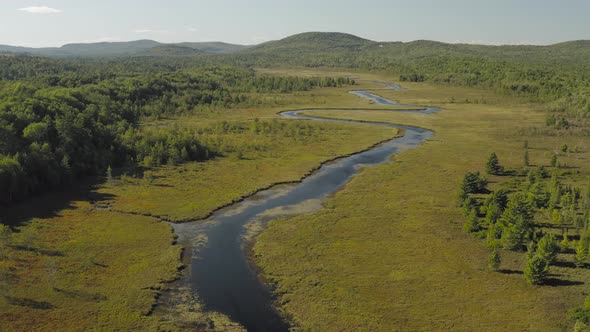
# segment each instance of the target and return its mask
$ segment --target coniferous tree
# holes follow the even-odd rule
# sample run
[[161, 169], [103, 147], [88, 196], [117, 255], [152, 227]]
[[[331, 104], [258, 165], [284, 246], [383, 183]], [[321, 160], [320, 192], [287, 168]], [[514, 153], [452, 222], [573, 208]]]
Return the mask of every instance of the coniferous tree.
[[574, 262], [577, 267], [583, 267], [585, 264], [588, 257], [589, 250], [588, 247], [588, 242], [586, 238], [587, 237], [582, 237], [578, 242], [575, 249], [576, 253], [574, 258]]
[[493, 152], [488, 159], [487, 163], [486, 164], [486, 171], [488, 174], [495, 175], [499, 175], [502, 171], [502, 167], [499, 162], [498, 158], [495, 152]]
[[537, 255], [538, 255], [545, 259], [551, 264], [554, 262], [559, 248], [556, 238], [553, 234], [547, 234], [537, 243]]
[[549, 272], [549, 264], [547, 260], [543, 258], [538, 255], [534, 255], [533, 257], [528, 259], [526, 265], [524, 272], [524, 276], [526, 281], [530, 284], [534, 285], [538, 285], [543, 284]]
[[482, 229], [481, 228], [480, 222], [475, 209], [472, 209], [468, 217], [468, 219], [466, 223], [465, 223], [463, 227], [464, 231], [473, 233], [478, 231]]
[[499, 253], [497, 248], [494, 248], [490, 254], [488, 258], [488, 268], [493, 271], [498, 271], [499, 267], [501, 263], [501, 257]]

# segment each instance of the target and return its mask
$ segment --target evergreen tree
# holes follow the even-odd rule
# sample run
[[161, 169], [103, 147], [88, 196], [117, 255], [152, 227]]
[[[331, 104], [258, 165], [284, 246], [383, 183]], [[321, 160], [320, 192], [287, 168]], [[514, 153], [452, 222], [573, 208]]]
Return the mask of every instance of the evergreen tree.
[[546, 260], [551, 264], [555, 261], [556, 257], [559, 247], [556, 239], [553, 234], [547, 234], [537, 243], [537, 254]]
[[562, 240], [560, 243], [560, 248], [561, 252], [565, 253], [569, 250], [569, 246], [570, 244], [568, 236], [565, 233]]
[[516, 193], [510, 197], [507, 208], [503, 213], [499, 223], [502, 225], [502, 243], [504, 247], [509, 250], [520, 250], [525, 244], [526, 239], [530, 238], [532, 232], [533, 212], [532, 206], [524, 193]]
[[535, 285], [539, 285], [543, 283], [549, 272], [549, 264], [547, 260], [543, 258], [538, 255], [534, 255], [533, 257], [528, 259], [526, 265], [524, 272], [524, 276], [526, 281], [530, 284]]
[[522, 217], [519, 217], [515, 223], [506, 225], [503, 226], [502, 231], [501, 241], [504, 248], [508, 250], [517, 251], [522, 249], [524, 245], [528, 235], [530, 231], [525, 225]]
[[488, 174], [495, 175], [499, 175], [502, 171], [502, 167], [499, 162], [497, 155], [493, 152], [488, 159], [487, 163], [486, 164], [486, 171]]
[[486, 215], [485, 220], [487, 224], [488, 225], [492, 225], [497, 223], [497, 222], [500, 218], [502, 214], [501, 210], [495, 202], [490, 202], [490, 205], [487, 206], [486, 211]]
[[478, 205], [477, 201], [474, 197], [470, 196], [468, 196], [463, 202], [462, 204], [463, 208], [463, 213], [465, 217], [469, 217], [472, 211], [477, 209]]
[[501, 257], [499, 253], [497, 248], [494, 248], [490, 254], [488, 258], [488, 268], [493, 271], [498, 271], [499, 267], [501, 263]]
[[549, 193], [547, 193], [543, 184], [539, 182], [535, 182], [529, 189], [530, 201], [533, 206], [537, 208], [542, 208], [547, 207], [550, 198]]
[[463, 227], [464, 231], [473, 233], [478, 231], [482, 229], [481, 228], [480, 222], [475, 209], [472, 209], [468, 217], [468, 219], [466, 223], [465, 223]]
[[549, 207], [551, 209], [555, 209], [560, 202], [561, 202], [562, 190], [556, 174], [554, 174], [551, 180], [550, 188]]
[[460, 188], [458, 197], [459, 203], [462, 207], [467, 201], [465, 200], [469, 199], [469, 195], [472, 194], [482, 193], [486, 191], [485, 187], [487, 184], [487, 180], [481, 176], [479, 172], [467, 172], [464, 177]]
[[588, 257], [588, 242], [586, 238], [587, 237], [582, 237], [578, 242], [575, 249], [576, 253], [574, 258], [574, 262], [577, 267], [583, 267], [585, 264]]

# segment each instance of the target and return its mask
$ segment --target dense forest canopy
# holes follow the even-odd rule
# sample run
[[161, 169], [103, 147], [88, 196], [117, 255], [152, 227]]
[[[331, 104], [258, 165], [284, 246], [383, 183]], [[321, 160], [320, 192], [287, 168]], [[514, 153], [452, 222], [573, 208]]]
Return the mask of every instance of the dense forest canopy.
[[[206, 144], [206, 133], [171, 128], [154, 133], [138, 129], [143, 120], [186, 113], [236, 107], [246, 107], [258, 102], [250, 96], [252, 92], [283, 93], [308, 90], [317, 87], [332, 87], [355, 83], [347, 78], [307, 78], [266, 76], [256, 75], [253, 69], [224, 66], [193, 67], [189, 70], [176, 70], [175, 64], [126, 61], [114, 66], [98, 61], [67, 61], [25, 56], [0, 57], [0, 64], [3, 69], [0, 90], [0, 203], [9, 203], [39, 192], [68, 183], [82, 176], [103, 174], [108, 167], [127, 166], [157, 166], [161, 164], [208, 159], [224, 152], [212, 143]], [[138, 67], [147, 69], [145, 74], [138, 74]]]

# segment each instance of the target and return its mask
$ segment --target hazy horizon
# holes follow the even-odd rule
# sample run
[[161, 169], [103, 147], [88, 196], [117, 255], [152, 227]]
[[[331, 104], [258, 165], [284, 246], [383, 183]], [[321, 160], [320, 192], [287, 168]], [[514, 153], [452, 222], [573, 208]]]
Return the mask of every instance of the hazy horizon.
[[545, 44], [505, 43], [487, 43], [476, 41], [458, 41], [452, 42], [436, 40], [420, 39], [406, 41], [396, 40], [374, 40], [351, 33], [339, 31], [304, 31], [272, 40], [263, 41], [257, 44], [238, 44], [221, 40], [208, 40], [198, 41], [186, 40], [167, 42], [150, 38], [145, 38], [125, 40], [109, 41], [82, 41], [78, 42], [74, 41], [59, 45], [37, 46], [32, 46], [8, 44], [0, 44], [1, 45], [30, 48], [59, 48], [67, 45], [76, 44], [114, 43], [124, 43], [140, 41], [144, 40], [157, 42], [163, 44], [190, 43], [223, 43], [247, 46], [255, 46], [267, 42], [274, 41], [289, 37], [297, 34], [318, 32], [321, 33], [343, 33], [352, 35], [377, 42], [382, 42], [386, 43], [391, 42], [401, 42], [405, 43], [422, 40], [425, 40], [450, 44], [465, 44], [476, 45], [499, 46], [514, 46], [518, 45], [531, 46], [544, 46], [573, 41], [585, 41], [590, 39], [577, 39], [558, 41], [554, 43]]
[[559, 2], [543, 0], [539, 1], [525, 0], [517, 2], [501, 0], [492, 3], [476, 4], [466, 0], [451, 0], [444, 2], [429, 0], [406, 1], [396, 0], [373, 0], [362, 2], [347, 0], [327, 0], [322, 2], [306, 0], [296, 2], [263, 0], [245, 1], [220, 0], [213, 2], [201, 0], [172, 0], [165, 2], [153, 0], [130, 0], [125, 2], [106, 0], [99, 2], [64, 0], [5, 0], [0, 3], [0, 44], [29, 47], [57, 47], [71, 43], [113, 42], [149, 39], [165, 43], [219, 41], [235, 44], [253, 45], [307, 31], [333, 31], [349, 33], [375, 41], [394, 41], [433, 40], [442, 42], [498, 45], [503, 44], [510, 45], [519, 44], [544, 45], [573, 40], [589, 39], [590, 24], [583, 14], [590, 11], [590, 3], [580, 0], [569, 1], [566, 7]]

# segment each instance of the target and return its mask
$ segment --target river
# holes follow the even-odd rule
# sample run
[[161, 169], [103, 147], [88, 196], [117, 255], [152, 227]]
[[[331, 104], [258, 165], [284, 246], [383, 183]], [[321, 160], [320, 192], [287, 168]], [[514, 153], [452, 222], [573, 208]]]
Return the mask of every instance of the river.
[[[204, 221], [172, 225], [179, 238], [178, 242], [191, 250], [189, 267], [180, 282], [190, 286], [203, 304], [205, 310], [216, 311], [226, 315], [251, 331], [288, 331], [289, 323], [279, 316], [273, 307], [273, 293], [259, 279], [248, 259], [246, 246], [251, 238], [250, 234], [254, 234], [263, 227], [271, 219], [316, 211], [322, 208], [321, 204], [324, 199], [341, 188], [363, 167], [387, 162], [391, 156], [402, 151], [415, 148], [433, 136], [433, 131], [416, 127], [374, 122], [363, 122], [364, 125], [369, 124], [403, 129], [403, 136], [377, 146], [367, 151], [342, 158], [326, 164], [299, 183], [290, 185], [285, 185], [262, 191], [251, 197], [218, 211]], [[419, 110], [397, 110], [403, 112], [430, 114], [439, 110], [438, 108], [403, 105], [366, 91], [351, 91], [354, 95], [371, 100], [375, 105], [420, 108]], [[303, 120], [340, 122], [356, 122], [358, 121], [317, 118], [309, 115], [313, 110], [304, 111], [285, 111], [280, 114], [285, 118]], [[398, 85], [378, 81], [389, 89], [400, 90]]]

